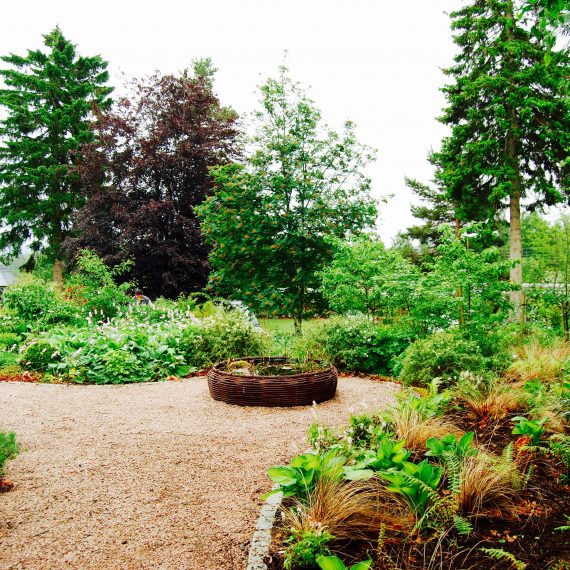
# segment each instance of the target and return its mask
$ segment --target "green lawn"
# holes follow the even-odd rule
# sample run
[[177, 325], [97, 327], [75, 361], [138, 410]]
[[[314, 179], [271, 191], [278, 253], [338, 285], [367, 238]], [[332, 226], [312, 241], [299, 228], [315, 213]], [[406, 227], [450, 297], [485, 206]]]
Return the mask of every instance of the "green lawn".
[[[294, 320], [289, 318], [269, 319], [260, 318], [259, 321], [261, 327], [268, 333], [279, 332], [283, 333], [287, 332], [294, 333]], [[316, 318], [303, 321], [302, 326], [303, 331], [313, 328], [320, 322], [324, 320]]]

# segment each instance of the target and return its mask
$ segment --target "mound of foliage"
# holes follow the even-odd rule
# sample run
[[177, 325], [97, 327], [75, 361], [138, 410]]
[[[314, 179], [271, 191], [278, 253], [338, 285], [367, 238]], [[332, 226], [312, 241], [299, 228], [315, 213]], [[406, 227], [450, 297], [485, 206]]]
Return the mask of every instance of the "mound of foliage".
[[[268, 474], [278, 488], [270, 493], [282, 493], [284, 498], [272, 545], [273, 569], [346, 568], [344, 560], [357, 561], [366, 553], [365, 568], [400, 568], [402, 559], [410, 570], [432, 568], [434, 559], [440, 568], [490, 567], [496, 560], [510, 568], [562, 568], [570, 553], [570, 547], [560, 533], [567, 532], [570, 497], [564, 490], [570, 465], [570, 437], [554, 430], [561, 421], [563, 431], [569, 427], [567, 411], [561, 407], [569, 387], [559, 381], [546, 385], [529, 387], [497, 378], [463, 377], [457, 387], [441, 393], [433, 381], [423, 395], [404, 390], [394, 405], [382, 412], [352, 416], [347, 426], [333, 428], [314, 423], [308, 437], [313, 451], [294, 457], [289, 465], [270, 467]], [[543, 416], [545, 409], [538, 405], [548, 396], [553, 417]], [[536, 508], [551, 496], [559, 497], [548, 509]], [[325, 565], [332, 552], [339, 555], [332, 566]], [[540, 543], [526, 540], [529, 535], [542, 537]]]

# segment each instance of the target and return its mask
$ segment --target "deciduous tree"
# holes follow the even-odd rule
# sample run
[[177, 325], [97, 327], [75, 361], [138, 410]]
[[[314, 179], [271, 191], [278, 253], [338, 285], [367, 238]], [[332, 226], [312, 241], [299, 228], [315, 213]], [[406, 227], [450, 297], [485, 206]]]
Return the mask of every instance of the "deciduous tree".
[[217, 292], [242, 299], [259, 310], [276, 314], [292, 314], [299, 333], [303, 316], [318, 292], [319, 284], [317, 273], [332, 258], [332, 249], [326, 240], [330, 236], [343, 237], [351, 233], [357, 233], [373, 224], [376, 217], [376, 206], [369, 193], [370, 183], [363, 169], [373, 158], [372, 150], [357, 143], [353, 125], [347, 122], [343, 134], [338, 134], [323, 127], [320, 112], [282, 68], [278, 79], [269, 79], [261, 88], [262, 108], [256, 115], [258, 128], [252, 144], [253, 148], [245, 166], [220, 167], [212, 171], [216, 189], [215, 194], [199, 209], [203, 230], [212, 247], [211, 262], [212, 266], [211, 285]]
[[185, 73], [181, 77], [156, 75], [133, 83], [131, 96], [121, 99], [112, 111], [98, 114], [94, 129], [99, 141], [83, 147], [78, 171], [89, 201], [77, 216], [78, 236], [68, 240], [66, 250], [70, 256], [84, 247], [96, 251], [106, 263], [113, 265], [129, 259], [135, 262], [125, 278], [134, 279], [151, 296], [163, 295], [169, 297], [202, 289], [206, 284], [209, 272], [208, 253], [194, 210], [211, 192], [211, 181], [207, 169], [226, 163], [239, 156], [237, 144], [237, 113], [222, 106], [211, 88], [214, 71], [208, 59], [195, 62], [193, 74]]

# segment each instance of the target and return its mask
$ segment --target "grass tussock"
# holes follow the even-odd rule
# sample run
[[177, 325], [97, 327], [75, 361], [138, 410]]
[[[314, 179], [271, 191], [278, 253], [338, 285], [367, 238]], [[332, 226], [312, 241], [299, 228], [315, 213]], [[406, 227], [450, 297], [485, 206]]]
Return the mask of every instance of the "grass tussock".
[[342, 482], [322, 479], [318, 482], [306, 502], [296, 502], [294, 506], [283, 513], [285, 523], [296, 532], [301, 533], [316, 528], [323, 528], [339, 540], [361, 539], [366, 540], [376, 540], [381, 529], [390, 529], [408, 531], [413, 527], [413, 518], [399, 497], [387, 491], [383, 482], [374, 478], [367, 481]]
[[459, 437], [463, 435], [463, 431], [452, 423], [436, 416], [427, 417], [421, 410], [406, 406], [398, 406], [390, 409], [387, 413], [387, 418], [395, 434], [397, 440], [404, 440], [406, 443], [406, 448], [412, 451], [421, 451], [425, 450], [425, 443], [428, 438], [433, 437], [438, 439], [448, 434], [452, 434]]
[[527, 405], [530, 394], [524, 392], [520, 383], [516, 384], [497, 378], [481, 378], [477, 377], [469, 378], [462, 377], [453, 390], [453, 397], [478, 419], [498, 419], [510, 412], [519, 412], [525, 410]]
[[503, 457], [497, 457], [487, 453], [480, 451], [474, 455], [465, 458], [462, 463], [460, 473], [460, 490], [456, 498], [459, 511], [462, 515], [471, 517], [488, 516], [494, 513], [500, 513], [502, 518], [516, 517], [517, 511], [516, 495], [525, 483], [517, 464], [508, 453]]
[[523, 345], [516, 349], [517, 358], [509, 367], [507, 371], [507, 376], [512, 379], [525, 381], [538, 380], [546, 382], [559, 380], [562, 376], [562, 371], [565, 363], [570, 357], [570, 344], [567, 343], [560, 339], [552, 342], [550, 345], [545, 346], [535, 342]]

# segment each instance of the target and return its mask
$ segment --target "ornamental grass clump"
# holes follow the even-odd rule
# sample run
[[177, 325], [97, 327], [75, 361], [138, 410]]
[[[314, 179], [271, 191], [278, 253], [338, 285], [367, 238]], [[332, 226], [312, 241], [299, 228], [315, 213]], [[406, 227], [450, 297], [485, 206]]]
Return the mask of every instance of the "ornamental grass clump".
[[283, 518], [286, 525], [296, 533], [303, 533], [317, 525], [331, 533], [338, 540], [374, 540], [382, 528], [397, 529], [401, 531], [412, 530], [413, 520], [402, 498], [387, 490], [385, 482], [375, 478], [364, 481], [344, 481], [327, 478], [320, 479], [304, 501], [296, 500], [291, 508], [284, 511]]
[[570, 344], [567, 343], [560, 339], [555, 339], [546, 344], [537, 342], [533, 342], [520, 346], [516, 351], [517, 359], [508, 367], [507, 374], [514, 379], [525, 381], [539, 380], [543, 382], [551, 382], [558, 381], [563, 377], [565, 366], [570, 360]]
[[452, 394], [455, 400], [479, 420], [503, 418], [507, 413], [522, 410], [528, 405], [529, 395], [518, 385], [496, 376], [475, 375], [470, 372], [462, 372], [457, 383], [452, 390]]

